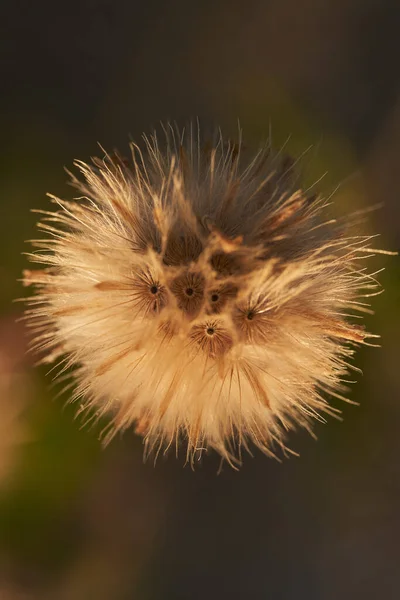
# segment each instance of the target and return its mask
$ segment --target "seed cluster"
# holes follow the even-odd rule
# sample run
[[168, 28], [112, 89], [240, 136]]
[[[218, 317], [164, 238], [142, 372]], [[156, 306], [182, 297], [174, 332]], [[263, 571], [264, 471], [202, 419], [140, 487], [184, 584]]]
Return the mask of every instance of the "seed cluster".
[[186, 442], [188, 460], [211, 446], [233, 465], [240, 461], [241, 448], [248, 448], [249, 440], [271, 456], [278, 446], [285, 451], [284, 439], [287, 431], [299, 425], [310, 429], [311, 419], [340, 412], [328, 404], [331, 395], [344, 399], [345, 379], [355, 347], [370, 337], [355, 320], [355, 312], [368, 312], [363, 297], [373, 294], [378, 282], [359, 263], [369, 250], [369, 238], [348, 233], [343, 221], [325, 217], [328, 201], [300, 190], [295, 162], [274, 152], [267, 144], [249, 161], [239, 146], [220, 137], [211, 145], [203, 142], [199, 133], [186, 135], [167, 127], [163, 148], [157, 137], [145, 138], [145, 151], [132, 144], [132, 162], [108, 155], [92, 164], [76, 163], [84, 178], [72, 178], [81, 195], [73, 203], [50, 196], [57, 210], [44, 212], [39, 227], [47, 237], [32, 242], [38, 249], [30, 255], [31, 261], [42, 264], [42, 270], [25, 271], [25, 283], [37, 288], [25, 317], [35, 336], [34, 347], [42, 352], [43, 362], [58, 362], [61, 374], [73, 366], [76, 385], [72, 398], [99, 418], [105, 414], [112, 415], [105, 440], [131, 425], [144, 437], [147, 453]]

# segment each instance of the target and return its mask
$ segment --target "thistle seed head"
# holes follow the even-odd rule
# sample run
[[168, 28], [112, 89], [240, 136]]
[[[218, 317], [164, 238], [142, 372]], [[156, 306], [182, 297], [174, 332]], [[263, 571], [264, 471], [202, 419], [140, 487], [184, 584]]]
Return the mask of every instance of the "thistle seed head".
[[310, 430], [311, 419], [339, 412], [328, 404], [330, 395], [343, 397], [343, 384], [355, 346], [370, 337], [353, 319], [354, 313], [368, 311], [362, 297], [372, 294], [378, 282], [359, 265], [369, 244], [369, 237], [351, 236], [344, 226], [325, 217], [327, 202], [298, 188], [295, 164], [265, 146], [249, 162], [238, 144], [226, 142], [221, 136], [212, 146], [203, 144], [199, 133], [187, 135], [166, 127], [162, 147], [158, 137], [145, 138], [144, 152], [132, 143], [132, 161], [106, 154], [102, 160], [94, 159], [92, 165], [75, 162], [83, 177], [71, 179], [82, 195], [70, 202], [50, 196], [57, 210], [44, 212], [39, 226], [47, 238], [31, 242], [37, 249], [29, 258], [43, 269], [25, 272], [25, 283], [37, 288], [25, 316], [35, 335], [34, 348], [41, 350], [44, 362], [58, 362], [61, 373], [73, 366], [77, 385], [72, 397], [96, 416], [112, 415], [105, 440], [132, 425], [144, 438], [147, 451], [162, 449], [185, 441], [189, 460], [205, 448], [214, 448], [231, 463], [240, 460], [240, 449], [250, 441], [271, 456], [291, 428], [300, 425]]

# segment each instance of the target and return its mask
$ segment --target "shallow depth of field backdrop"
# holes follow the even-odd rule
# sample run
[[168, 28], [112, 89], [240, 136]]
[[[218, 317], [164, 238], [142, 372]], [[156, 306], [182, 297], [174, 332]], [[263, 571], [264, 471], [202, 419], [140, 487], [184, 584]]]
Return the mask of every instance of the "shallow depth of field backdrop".
[[46, 191], [70, 198], [73, 194], [62, 167], [100, 153], [97, 144], [127, 152], [128, 142], [167, 118], [182, 123], [196, 115], [207, 125], [218, 124], [233, 137], [239, 116], [247, 146], [252, 147], [271, 130], [278, 147], [288, 139], [287, 149], [297, 154], [314, 144], [306, 159], [309, 179], [328, 171], [319, 188], [329, 194], [341, 182], [336, 200], [345, 212], [384, 201], [384, 207], [370, 215], [369, 231], [382, 233], [379, 245], [398, 251], [400, 239], [400, 4], [392, 0], [169, 0], [57, 0], [2, 0], [0, 7], [1, 156], [0, 197], [0, 600], [172, 600], [257, 599], [313, 600], [399, 598], [400, 476], [399, 320], [400, 286], [399, 259], [382, 257], [377, 264], [387, 268], [380, 278], [387, 293], [375, 299], [376, 316], [367, 320], [372, 330], [382, 334], [383, 349], [363, 349], [356, 358], [363, 373], [350, 395], [360, 406], [342, 405], [345, 421], [316, 425], [317, 443], [304, 433], [291, 435], [290, 446], [302, 455], [279, 464], [255, 452], [237, 473], [227, 466], [218, 477], [219, 458], [213, 454], [205, 458], [194, 473], [173, 456], [142, 464], [142, 441], [129, 432], [102, 451], [98, 439], [100, 428], [80, 430], [81, 422], [73, 419], [77, 407], [66, 405], [67, 396], [58, 399], [44, 368], [34, 368], [34, 358], [25, 355], [26, 343], [23, 325], [17, 321], [23, 307], [12, 300], [27, 293], [16, 280], [26, 265], [24, 240], [35, 237], [36, 216], [28, 210], [47, 207]]

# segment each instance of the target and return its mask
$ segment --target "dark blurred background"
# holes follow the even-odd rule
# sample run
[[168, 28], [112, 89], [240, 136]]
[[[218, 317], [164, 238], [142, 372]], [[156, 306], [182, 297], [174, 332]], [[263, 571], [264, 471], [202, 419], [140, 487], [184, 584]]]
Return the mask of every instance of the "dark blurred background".
[[26, 293], [17, 279], [26, 265], [24, 240], [36, 237], [34, 208], [47, 207], [46, 191], [71, 198], [63, 166], [99, 153], [97, 144], [127, 152], [129, 135], [135, 139], [165, 118], [184, 122], [197, 115], [207, 125], [220, 124], [228, 135], [236, 132], [239, 117], [249, 147], [270, 132], [278, 147], [288, 139], [287, 148], [297, 154], [312, 144], [307, 176], [316, 178], [328, 171], [320, 186], [326, 192], [343, 183], [335, 198], [342, 209], [353, 210], [383, 202], [383, 207], [371, 213], [367, 230], [381, 233], [375, 244], [397, 251], [400, 240], [400, 2], [387, 0], [116, 0], [1, 0], [0, 5], [1, 158], [0, 203], [0, 600], [126, 600], [303, 599], [312, 600], [400, 598], [400, 480], [399, 324], [400, 279], [399, 259], [382, 257], [377, 267], [387, 266], [380, 278], [386, 291], [373, 302], [377, 314], [367, 320], [372, 330], [381, 333], [383, 349], [360, 350], [356, 361], [364, 373], [350, 395], [361, 406], [342, 405], [344, 420], [316, 426], [317, 443], [303, 433], [291, 435], [290, 446], [302, 455], [279, 464], [255, 452], [237, 473], [226, 466], [218, 476], [219, 459], [214, 455], [205, 458], [194, 473], [173, 456], [143, 465], [141, 440], [129, 433], [103, 451], [98, 441], [98, 429], [82, 429], [73, 406], [65, 406], [66, 397], [55, 399], [57, 389], [26, 353], [26, 336], [19, 318], [23, 307], [12, 300]]

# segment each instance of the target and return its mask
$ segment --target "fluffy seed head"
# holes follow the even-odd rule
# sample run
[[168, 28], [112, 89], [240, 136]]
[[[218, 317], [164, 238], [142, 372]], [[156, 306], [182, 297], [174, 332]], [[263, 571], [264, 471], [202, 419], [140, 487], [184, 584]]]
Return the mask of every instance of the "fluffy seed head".
[[102, 160], [94, 159], [92, 165], [75, 162], [83, 177], [71, 179], [82, 195], [70, 202], [50, 196], [57, 210], [44, 212], [39, 228], [47, 234], [46, 239], [31, 242], [40, 250], [30, 254], [31, 261], [44, 265], [41, 270], [25, 272], [25, 283], [36, 287], [36, 294], [28, 300], [27, 320], [35, 333], [34, 347], [42, 350], [45, 362], [59, 361], [62, 373], [73, 366], [77, 384], [73, 397], [96, 416], [112, 414], [106, 440], [132, 425], [144, 437], [147, 450], [167, 448], [184, 440], [189, 460], [204, 448], [213, 447], [229, 462], [239, 460], [241, 447], [248, 448], [249, 439], [269, 455], [283, 442], [285, 431], [300, 425], [310, 429], [310, 420], [338, 412], [327, 403], [331, 395], [342, 397], [343, 383], [355, 345], [365, 342], [368, 335], [352, 318], [354, 311], [367, 312], [366, 305], [360, 298], [373, 292], [377, 281], [359, 265], [368, 245], [368, 237], [351, 236], [341, 224], [325, 217], [327, 201], [299, 189], [295, 163], [273, 152], [267, 144], [249, 161], [240, 147], [219, 137], [214, 144], [204, 144], [199, 133], [187, 135], [166, 127], [163, 148], [155, 135], [145, 139], [144, 152], [132, 143], [132, 161], [106, 154]]

